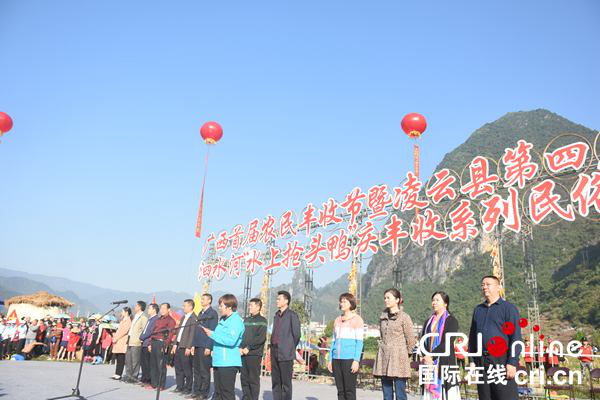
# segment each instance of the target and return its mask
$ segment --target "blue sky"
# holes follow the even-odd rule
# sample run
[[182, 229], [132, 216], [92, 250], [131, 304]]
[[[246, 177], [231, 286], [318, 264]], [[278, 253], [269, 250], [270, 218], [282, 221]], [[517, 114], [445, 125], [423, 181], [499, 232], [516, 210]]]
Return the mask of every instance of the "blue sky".
[[[600, 128], [598, 66], [600, 62], [600, 4], [596, 1], [411, 2], [305, 1], [152, 2], [148, 1], [33, 1], [5, 0], [0, 3], [0, 42], [2, 47], [0, 110], [11, 114], [16, 125], [0, 144], [0, 267], [67, 277], [117, 289], [194, 291], [200, 288], [195, 279], [202, 243], [194, 235], [205, 148], [197, 131], [205, 120], [217, 120], [224, 126], [224, 138], [211, 152], [205, 203], [204, 232], [216, 231], [269, 214], [279, 215], [286, 209], [301, 210], [309, 201], [319, 204], [331, 196], [339, 199], [357, 185], [365, 189], [376, 183], [396, 184], [412, 166], [412, 145], [399, 127], [403, 115], [414, 110], [427, 116], [429, 126], [421, 142], [422, 174], [427, 177], [444, 155], [465, 140], [472, 131], [510, 111], [546, 108], [593, 129]], [[318, 287], [346, 272], [344, 264], [320, 268], [314, 276]], [[241, 291], [242, 280], [216, 283], [216, 289]], [[281, 272], [275, 281], [286, 281], [291, 275]]]

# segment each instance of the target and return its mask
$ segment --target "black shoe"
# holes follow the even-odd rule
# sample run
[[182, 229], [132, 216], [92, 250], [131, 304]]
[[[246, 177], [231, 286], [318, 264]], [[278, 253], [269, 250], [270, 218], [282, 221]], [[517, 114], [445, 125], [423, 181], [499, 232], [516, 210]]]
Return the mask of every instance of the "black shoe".
[[181, 388], [177, 388], [172, 392], [175, 393], [181, 393], [183, 390]]

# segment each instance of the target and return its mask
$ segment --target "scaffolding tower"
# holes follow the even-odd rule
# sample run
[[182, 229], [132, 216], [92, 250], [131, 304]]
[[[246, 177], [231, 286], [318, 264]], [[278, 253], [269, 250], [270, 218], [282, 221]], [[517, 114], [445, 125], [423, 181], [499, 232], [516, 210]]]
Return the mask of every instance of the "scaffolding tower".
[[527, 272], [526, 282], [529, 288], [530, 296], [527, 307], [529, 326], [533, 326], [537, 325], [540, 326], [540, 316], [538, 300], [538, 291], [537, 278], [535, 270], [533, 232], [533, 227], [529, 225], [524, 225], [524, 229], [521, 235], [522, 239], [524, 259], [524, 266]]
[[253, 275], [247, 272], [246, 271], [245, 278], [244, 288], [243, 295], [243, 302], [244, 317], [245, 319], [248, 315], [248, 307], [250, 300], [252, 297], [252, 285]]
[[313, 275], [313, 269], [308, 266], [303, 262], [304, 276], [304, 291], [303, 295], [304, 309], [308, 317], [309, 322], [312, 316], [312, 307], [314, 294]]

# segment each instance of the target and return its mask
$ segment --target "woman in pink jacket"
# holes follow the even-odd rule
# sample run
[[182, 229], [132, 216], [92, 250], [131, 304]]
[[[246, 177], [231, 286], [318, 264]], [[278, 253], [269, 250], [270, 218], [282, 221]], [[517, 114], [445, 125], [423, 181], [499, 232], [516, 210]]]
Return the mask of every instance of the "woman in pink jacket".
[[113, 347], [112, 352], [116, 357], [116, 368], [115, 375], [111, 378], [117, 380], [121, 379], [125, 362], [125, 354], [127, 350], [127, 345], [128, 333], [132, 323], [131, 316], [131, 307], [124, 307], [121, 314], [121, 320], [117, 330], [113, 336], [112, 343], [113, 341]]

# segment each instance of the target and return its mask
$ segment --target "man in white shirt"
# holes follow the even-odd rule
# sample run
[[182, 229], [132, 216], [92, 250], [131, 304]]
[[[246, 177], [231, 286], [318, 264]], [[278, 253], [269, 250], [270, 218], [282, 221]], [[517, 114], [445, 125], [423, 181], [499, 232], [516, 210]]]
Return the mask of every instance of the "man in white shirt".
[[128, 345], [125, 360], [125, 365], [126, 369], [125, 376], [121, 379], [125, 382], [130, 383], [136, 383], [138, 380], [138, 376], [140, 368], [141, 354], [141, 349], [142, 341], [140, 340], [140, 336], [148, 320], [144, 312], [147, 304], [143, 301], [138, 301], [135, 306], [134, 309], [135, 314], [128, 334]]
[[15, 341], [18, 332], [15, 323], [15, 321], [9, 320], [3, 334], [3, 340], [5, 344], [4, 349], [4, 356], [10, 356], [11, 353], [15, 352], [17, 345]]
[[29, 322], [30, 318], [29, 317], [25, 318], [22, 318], [18, 327], [17, 328], [18, 336], [18, 340], [17, 344], [16, 353], [21, 353], [22, 349], [23, 349], [26, 341], [26, 337], [29, 329]]
[[175, 356], [176, 387], [175, 392], [185, 394], [191, 394], [193, 374], [192, 373], [192, 353], [193, 343], [197, 321], [196, 317], [193, 311], [195, 305], [193, 299], [186, 299], [183, 304], [183, 308], [185, 315], [182, 319], [181, 323], [176, 335], [176, 341], [171, 351]]

